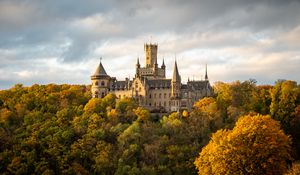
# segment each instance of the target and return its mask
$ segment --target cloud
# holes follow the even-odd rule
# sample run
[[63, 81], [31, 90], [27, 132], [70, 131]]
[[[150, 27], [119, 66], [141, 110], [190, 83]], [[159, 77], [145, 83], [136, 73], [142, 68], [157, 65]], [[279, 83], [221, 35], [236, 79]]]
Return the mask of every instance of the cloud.
[[199, 0], [185, 1], [177, 0], [151, 1], [153, 0], [107, 1], [92, 0], [86, 1], [78, 1], [66, 0], [56, 1], [46, 0], [42, 1], [30, 0], [1, 0], [0, 5], [0, 89], [9, 87], [18, 82], [28, 85], [35, 83], [89, 83], [89, 76], [94, 70], [100, 56], [104, 58], [103, 63], [110, 74], [122, 79], [128, 76], [133, 76], [136, 58], [140, 57], [142, 65], [144, 61], [143, 44], [151, 41], [159, 44], [159, 65], [164, 57], [167, 65], [167, 76], [172, 74], [173, 63], [176, 55], [183, 80], [193, 77], [199, 79], [204, 76], [204, 66], [207, 62], [209, 68], [209, 75], [212, 81], [229, 81], [240, 79], [256, 78], [263, 83], [271, 83], [280, 78], [292, 79], [300, 81], [299, 77], [294, 76], [299, 74], [300, 27], [300, 2], [296, 0], [283, 1], [279, 0], [270, 1], [266, 0], [259, 1], [219, 0], [209, 1]]

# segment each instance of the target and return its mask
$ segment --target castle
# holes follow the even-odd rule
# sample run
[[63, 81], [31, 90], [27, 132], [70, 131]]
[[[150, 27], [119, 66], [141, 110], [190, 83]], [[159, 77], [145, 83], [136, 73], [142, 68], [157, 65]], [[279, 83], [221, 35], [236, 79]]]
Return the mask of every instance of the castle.
[[106, 72], [100, 60], [100, 63], [95, 72], [91, 77], [92, 83], [91, 89], [93, 98], [104, 98], [108, 93], [112, 93], [116, 95], [118, 99], [128, 97], [136, 99], [140, 105], [148, 109], [153, 112], [169, 112], [183, 110], [191, 110], [195, 102], [204, 97], [213, 95], [213, 91], [208, 79], [207, 70], [207, 66], [205, 72], [205, 80], [193, 81], [188, 80], [187, 84], [181, 84], [181, 77], [179, 73], [176, 60], [175, 61], [173, 71], [173, 75], [171, 79], [166, 79], [166, 67], [163, 59], [161, 67], [158, 66], [157, 59], [157, 54], [158, 44], [144, 44], [144, 48], [146, 64], [145, 67], [140, 67], [139, 58], [137, 60], [135, 77], [131, 80], [127, 78], [125, 81], [119, 81], [114, 77], [109, 76]]

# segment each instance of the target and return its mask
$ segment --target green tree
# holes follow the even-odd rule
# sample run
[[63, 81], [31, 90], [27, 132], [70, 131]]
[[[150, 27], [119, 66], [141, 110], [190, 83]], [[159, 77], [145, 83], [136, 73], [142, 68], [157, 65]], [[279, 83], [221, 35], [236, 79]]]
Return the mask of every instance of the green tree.
[[276, 119], [276, 120], [280, 121], [281, 125], [286, 133], [289, 133], [290, 131], [291, 114], [293, 113], [296, 106], [296, 103], [298, 94], [297, 83], [293, 81], [278, 81], [273, 89], [272, 88], [271, 94], [272, 100], [270, 108], [270, 110], [272, 118]]

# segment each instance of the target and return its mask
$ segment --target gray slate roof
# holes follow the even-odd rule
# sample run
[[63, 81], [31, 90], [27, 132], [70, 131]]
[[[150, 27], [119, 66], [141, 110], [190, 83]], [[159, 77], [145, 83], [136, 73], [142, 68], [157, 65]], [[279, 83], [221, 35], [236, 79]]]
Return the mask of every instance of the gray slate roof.
[[190, 81], [187, 83], [187, 87], [190, 89], [196, 90], [200, 90], [205, 89], [210, 87], [208, 86], [210, 86], [208, 81]]
[[100, 60], [100, 62], [94, 74], [92, 75], [97, 76], [98, 76], [102, 75], [103, 77], [103, 75], [106, 76], [107, 76], [107, 74], [101, 62]]
[[171, 79], [149, 79], [151, 80], [147, 80], [146, 83], [149, 87], [153, 89], [156, 88], [171, 88]]

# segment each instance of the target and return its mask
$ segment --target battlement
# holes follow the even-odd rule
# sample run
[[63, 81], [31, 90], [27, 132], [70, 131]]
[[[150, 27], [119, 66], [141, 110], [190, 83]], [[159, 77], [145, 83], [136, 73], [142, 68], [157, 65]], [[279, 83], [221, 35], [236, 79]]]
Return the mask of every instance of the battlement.
[[154, 67], [157, 62], [157, 55], [158, 45], [156, 44], [151, 44], [153, 43], [147, 44], [148, 43], [144, 44], [144, 48], [146, 63], [146, 67]]

